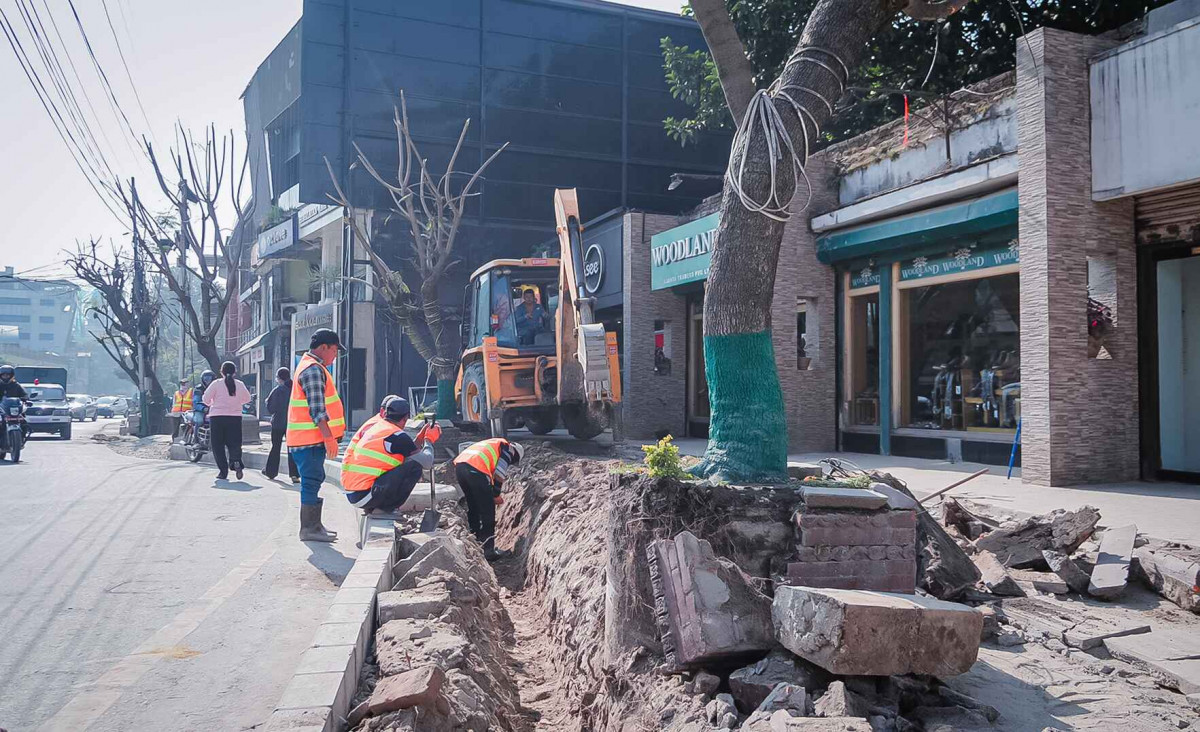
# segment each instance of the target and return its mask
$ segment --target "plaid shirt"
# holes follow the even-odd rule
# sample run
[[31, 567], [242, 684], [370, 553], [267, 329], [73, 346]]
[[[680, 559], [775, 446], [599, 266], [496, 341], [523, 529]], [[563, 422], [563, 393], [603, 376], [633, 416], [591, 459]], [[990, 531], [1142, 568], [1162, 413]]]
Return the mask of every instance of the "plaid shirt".
[[326, 377], [324, 368], [308, 368], [300, 373], [298, 380], [307, 400], [311, 418], [314, 423], [318, 423], [322, 420], [329, 420], [325, 402]]

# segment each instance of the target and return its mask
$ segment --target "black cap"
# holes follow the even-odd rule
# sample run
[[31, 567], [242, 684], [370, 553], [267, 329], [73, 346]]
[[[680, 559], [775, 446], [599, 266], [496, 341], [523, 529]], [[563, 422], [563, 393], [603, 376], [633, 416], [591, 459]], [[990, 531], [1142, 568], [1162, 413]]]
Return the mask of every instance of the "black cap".
[[336, 332], [330, 329], [322, 328], [315, 331], [312, 335], [310, 341], [309, 350], [325, 345], [334, 345], [338, 347], [339, 351], [345, 352], [345, 347], [340, 344], [340, 340]]
[[408, 401], [402, 397], [394, 395], [389, 395], [382, 400], [381, 409], [384, 417], [390, 421], [397, 421], [405, 419], [410, 415], [410, 409]]

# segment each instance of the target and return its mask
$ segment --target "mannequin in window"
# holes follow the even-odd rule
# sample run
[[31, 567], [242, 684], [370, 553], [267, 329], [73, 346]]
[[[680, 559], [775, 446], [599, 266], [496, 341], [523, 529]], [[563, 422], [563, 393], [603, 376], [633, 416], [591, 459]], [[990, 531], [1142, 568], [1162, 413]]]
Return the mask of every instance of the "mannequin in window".
[[545, 331], [547, 317], [544, 309], [536, 300], [536, 295], [533, 289], [525, 289], [522, 293], [522, 300], [516, 311], [516, 325], [519, 345], [533, 345], [536, 339], [536, 335]]

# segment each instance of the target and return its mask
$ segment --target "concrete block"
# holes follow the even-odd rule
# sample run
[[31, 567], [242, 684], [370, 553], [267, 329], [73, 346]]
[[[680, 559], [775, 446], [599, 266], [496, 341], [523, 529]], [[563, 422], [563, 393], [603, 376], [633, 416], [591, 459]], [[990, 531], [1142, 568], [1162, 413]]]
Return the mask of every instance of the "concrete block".
[[[763, 709], [764, 704], [780, 685], [791, 686], [802, 694], [808, 689], [824, 686], [829, 676], [822, 670], [781, 649], [777, 649], [756, 663], [736, 670], [729, 675], [730, 692], [743, 712], [762, 711], [774, 711], [778, 708]], [[798, 710], [802, 712], [808, 707], [801, 705]]]
[[1059, 595], [1068, 593], [1070, 589], [1067, 583], [1063, 579], [1053, 572], [1041, 572], [1029, 570], [1010, 570], [1009, 575], [1025, 593], [1036, 592]]
[[420, 706], [443, 709], [448, 712], [448, 705], [441, 693], [446, 680], [445, 672], [438, 666], [425, 666], [396, 675], [384, 677], [379, 680], [368, 701], [368, 712], [373, 715], [381, 715], [390, 712]]
[[293, 676], [277, 705], [276, 709], [301, 709], [315, 707], [334, 707], [338, 700], [345, 674], [340, 672], [327, 672], [325, 673], [299, 674]]
[[1090, 581], [1090, 576], [1073, 560], [1068, 555], [1052, 550], [1043, 550], [1042, 555], [1051, 571], [1065, 583], [1069, 589], [1081, 594], [1086, 594]]
[[417, 532], [400, 536], [398, 545], [400, 557], [405, 558], [411, 557], [420, 547], [441, 535], [434, 533], [424, 533]]
[[276, 709], [266, 723], [265, 732], [333, 732], [331, 721], [332, 714], [329, 707], [314, 707], [301, 709]]
[[994, 594], [998, 595], [1016, 597], [1024, 597], [1025, 593], [1011, 576], [1003, 564], [991, 552], [981, 551], [974, 555], [973, 560], [976, 566], [981, 571], [983, 584]]
[[318, 628], [311, 645], [314, 647], [327, 646], [356, 645], [362, 632], [361, 624], [350, 622], [352, 623], [324, 623]]
[[375, 589], [371, 587], [364, 588], [360, 587], [348, 587], [342, 586], [335, 595], [332, 604], [369, 604], [373, 602], [376, 594]]
[[324, 623], [339, 624], [345, 623], [352, 624], [361, 624], [367, 622], [371, 614], [372, 603], [344, 603], [331, 605], [324, 619]]
[[372, 589], [377, 591], [383, 580], [384, 563], [380, 562], [378, 567], [373, 566], [360, 569], [361, 561], [356, 563], [354, 569], [342, 581], [340, 588]]
[[817, 716], [826, 718], [849, 717], [867, 718], [870, 714], [872, 701], [847, 689], [845, 683], [839, 680], [831, 683], [825, 693], [814, 703], [814, 709]]
[[395, 541], [395, 521], [391, 519], [386, 519], [367, 517], [364, 521], [361, 538], [361, 544], [363, 548], [369, 548], [377, 546], [392, 546]]
[[871, 490], [886, 496], [888, 500], [887, 505], [888, 509], [897, 510], [916, 511], [920, 505], [916, 499], [892, 487], [882, 483], [872, 483]]
[[1130, 663], [1151, 674], [1159, 683], [1188, 695], [1200, 693], [1200, 634], [1189, 628], [1153, 632], [1147, 635], [1106, 639], [1103, 644], [1113, 656]]
[[1114, 598], [1122, 594], [1127, 584], [1130, 565], [1133, 554], [1133, 547], [1137, 532], [1135, 524], [1105, 530], [1101, 540], [1098, 557], [1093, 569], [1088, 589], [1089, 594], [1102, 598]]
[[357, 674], [355, 646], [351, 645], [333, 646], [311, 647], [303, 654], [295, 671], [296, 675], [303, 675], [325, 673]]
[[379, 624], [382, 625], [392, 620], [434, 618], [439, 616], [451, 603], [451, 593], [445, 584], [433, 583], [407, 590], [381, 593], [378, 598], [378, 614]]
[[1136, 574], [1139, 579], [1164, 597], [1186, 610], [1200, 614], [1200, 553], [1182, 548], [1143, 546], [1134, 551]]
[[976, 659], [984, 619], [980, 613], [966, 606], [919, 596], [887, 593], [785, 586], [777, 588], [772, 611], [776, 637], [782, 645], [799, 656], [833, 673], [841, 675], [887, 675], [917, 673], [947, 677], [967, 672]]
[[771, 627], [770, 600], [752, 586], [748, 577], [733, 563], [715, 556], [710, 544], [685, 531], [673, 539], [652, 542], [647, 550], [656, 604], [656, 615], [668, 664], [672, 666], [691, 666], [770, 649], [774, 644]]
[[829, 487], [804, 487], [803, 492], [806, 508], [860, 509], [873, 510], [886, 506], [888, 502], [887, 496], [868, 489]]

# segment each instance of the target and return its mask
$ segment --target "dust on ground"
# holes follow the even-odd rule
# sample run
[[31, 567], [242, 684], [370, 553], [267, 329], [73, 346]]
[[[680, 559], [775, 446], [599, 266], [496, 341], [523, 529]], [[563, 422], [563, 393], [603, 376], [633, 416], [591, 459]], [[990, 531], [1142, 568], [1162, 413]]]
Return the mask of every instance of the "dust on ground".
[[151, 460], [169, 460], [169, 449], [172, 438], [168, 435], [154, 435], [141, 438], [127, 435], [121, 435], [103, 432], [92, 435], [92, 441], [106, 445], [115, 452], [125, 456]]

